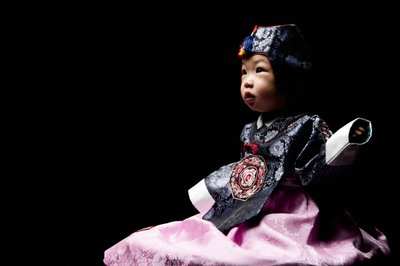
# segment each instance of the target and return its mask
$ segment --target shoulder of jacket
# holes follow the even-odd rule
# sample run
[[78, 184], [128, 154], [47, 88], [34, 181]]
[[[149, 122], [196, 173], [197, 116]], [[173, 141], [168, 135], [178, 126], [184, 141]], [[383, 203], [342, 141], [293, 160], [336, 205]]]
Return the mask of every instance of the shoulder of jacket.
[[250, 129], [255, 122], [252, 122], [248, 123], [243, 126], [243, 130]]
[[296, 121], [297, 120], [300, 119], [304, 121], [304, 122], [307, 121], [312, 120], [310, 121], [316, 122], [325, 121], [317, 114], [308, 113], [305, 113], [297, 115], [294, 117]]

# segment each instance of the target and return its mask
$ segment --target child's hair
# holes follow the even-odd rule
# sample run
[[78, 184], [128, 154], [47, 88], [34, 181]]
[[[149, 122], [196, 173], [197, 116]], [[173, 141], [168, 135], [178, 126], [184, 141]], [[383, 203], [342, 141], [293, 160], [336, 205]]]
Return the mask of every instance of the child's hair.
[[250, 36], [246, 37], [240, 46], [239, 55], [240, 58], [245, 58], [254, 54], [262, 54], [266, 55], [271, 63], [275, 76], [277, 87], [286, 98], [288, 102], [294, 104], [305, 88], [309, 86], [309, 78], [311, 71], [311, 64], [310, 51], [298, 27], [293, 24], [279, 25], [266, 27], [260, 26], [256, 26]]

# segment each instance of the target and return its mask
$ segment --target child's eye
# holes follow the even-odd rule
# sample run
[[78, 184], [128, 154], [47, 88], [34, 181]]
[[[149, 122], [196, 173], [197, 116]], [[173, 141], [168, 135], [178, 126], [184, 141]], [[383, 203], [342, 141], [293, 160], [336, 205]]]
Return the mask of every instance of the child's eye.
[[242, 75], [246, 75], [247, 73], [247, 71], [243, 69], [242, 69], [241, 73]]
[[265, 69], [261, 67], [257, 67], [256, 69], [256, 73], [265, 72], [266, 70]]

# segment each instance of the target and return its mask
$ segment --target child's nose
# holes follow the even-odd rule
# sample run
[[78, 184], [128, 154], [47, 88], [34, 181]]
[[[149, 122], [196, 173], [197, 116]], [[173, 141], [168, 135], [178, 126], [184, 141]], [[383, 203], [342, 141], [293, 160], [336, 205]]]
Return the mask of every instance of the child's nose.
[[247, 79], [245, 82], [244, 87], [247, 88], [253, 88], [254, 83], [253, 82], [251, 79]]

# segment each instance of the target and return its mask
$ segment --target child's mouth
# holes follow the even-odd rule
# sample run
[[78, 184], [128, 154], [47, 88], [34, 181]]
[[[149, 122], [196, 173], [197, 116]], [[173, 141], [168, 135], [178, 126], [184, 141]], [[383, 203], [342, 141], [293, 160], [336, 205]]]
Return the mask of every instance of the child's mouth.
[[244, 101], [248, 104], [254, 104], [255, 100], [255, 96], [250, 93], [251, 92], [246, 92], [244, 96]]
[[251, 105], [255, 103], [255, 97], [247, 97], [246, 99], [245, 97], [245, 101], [246, 103]]

